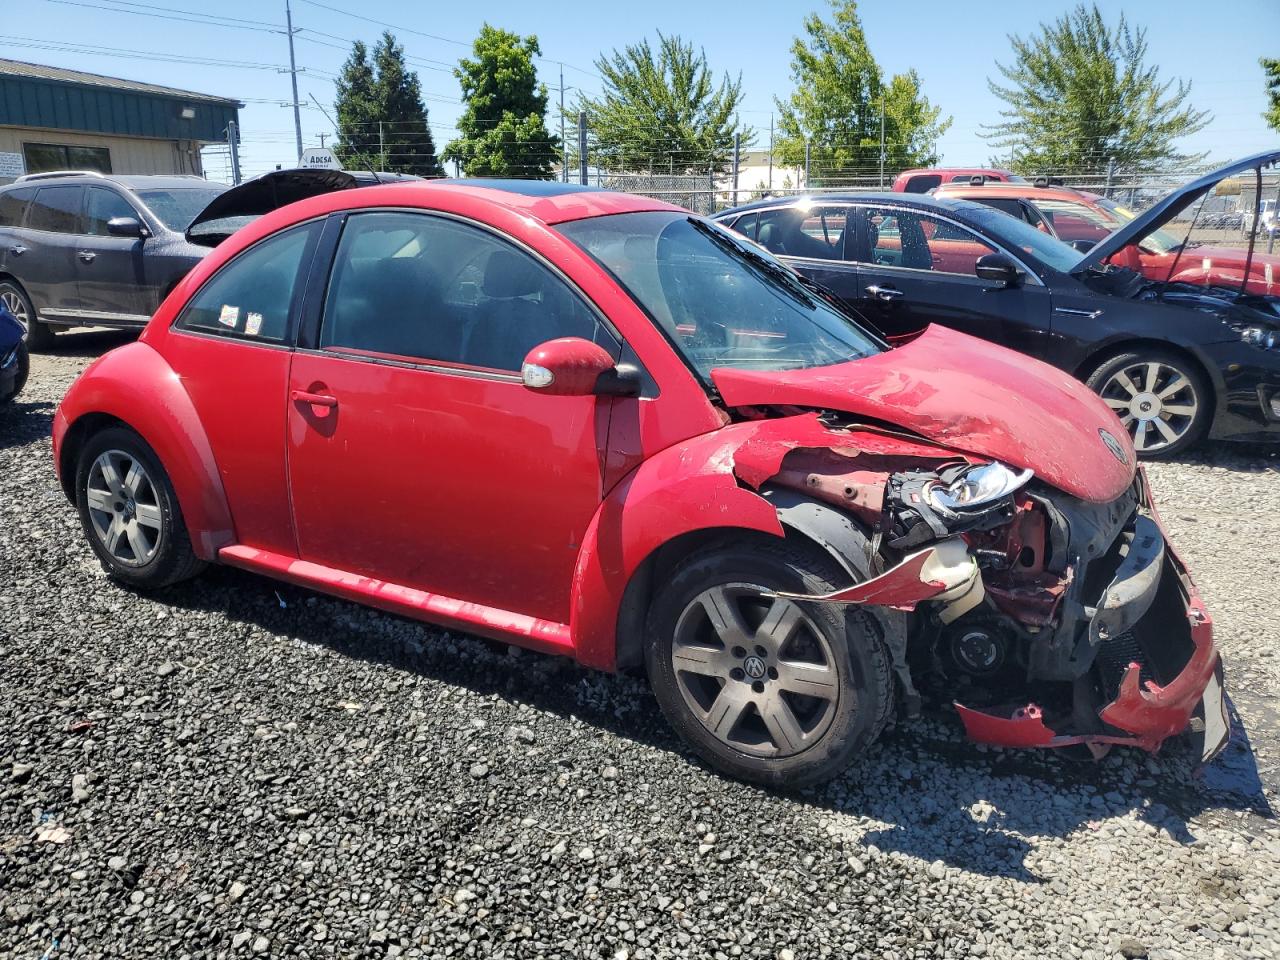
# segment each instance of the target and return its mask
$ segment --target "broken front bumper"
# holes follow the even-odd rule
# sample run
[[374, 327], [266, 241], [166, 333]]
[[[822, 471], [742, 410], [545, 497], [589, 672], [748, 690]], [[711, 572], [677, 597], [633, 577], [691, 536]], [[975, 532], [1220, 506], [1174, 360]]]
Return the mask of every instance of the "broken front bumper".
[[1049, 720], [1041, 706], [1030, 702], [1011, 711], [980, 710], [955, 704], [969, 737], [975, 741], [1010, 747], [1057, 747], [1083, 743], [1098, 751], [1110, 745], [1131, 745], [1155, 752], [1165, 740], [1189, 729], [1197, 740], [1201, 759], [1207, 761], [1225, 747], [1229, 737], [1220, 659], [1214, 645], [1211, 619], [1183, 563], [1168, 545], [1159, 518], [1147, 502], [1147, 514], [1138, 516], [1130, 552], [1103, 593], [1088, 630], [1101, 658], [1134, 654], [1115, 680], [1099, 670], [1108, 699], [1098, 713], [1097, 729], [1080, 730], [1070, 714]]

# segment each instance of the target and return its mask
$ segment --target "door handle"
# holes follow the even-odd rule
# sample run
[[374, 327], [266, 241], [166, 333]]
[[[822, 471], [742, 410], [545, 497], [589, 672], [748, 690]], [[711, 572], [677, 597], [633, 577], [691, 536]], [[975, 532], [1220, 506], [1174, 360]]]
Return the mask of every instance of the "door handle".
[[899, 300], [904, 297], [904, 292], [894, 286], [872, 284], [865, 288], [867, 294], [883, 302], [891, 302]]
[[88, 263], [92, 263], [96, 258], [96, 253], [89, 251], [80, 251], [78, 254], [79, 259], [83, 262]]
[[299, 390], [291, 390], [291, 399], [296, 403], [304, 403], [312, 406], [332, 409], [338, 406], [338, 399], [330, 395], [315, 393]]
[[20, 256], [27, 252], [27, 248], [20, 244], [16, 244], [9, 247], [9, 252], [16, 256]]

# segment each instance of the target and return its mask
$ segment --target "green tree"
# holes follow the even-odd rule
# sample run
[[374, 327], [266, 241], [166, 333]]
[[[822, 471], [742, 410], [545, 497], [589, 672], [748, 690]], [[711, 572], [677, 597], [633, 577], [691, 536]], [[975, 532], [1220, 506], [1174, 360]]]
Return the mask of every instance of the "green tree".
[[461, 135], [447, 144], [442, 157], [448, 162], [457, 162], [468, 176], [500, 176], [549, 180], [558, 156], [559, 139], [546, 130], [547, 90], [538, 80], [533, 58], [541, 53], [536, 36], [523, 36], [484, 24], [473, 46], [473, 59], [462, 58], [454, 72], [461, 85], [465, 109], [457, 124]]
[[616, 170], [631, 172], [649, 169], [705, 174], [710, 167], [721, 173], [730, 168], [735, 132], [743, 145], [750, 143], [754, 131], [738, 122], [737, 112], [742, 99], [741, 78], [731, 79], [726, 73], [717, 84], [709, 68], [705, 52], [675, 36], [658, 35], [657, 51], [645, 40], [598, 57], [594, 63], [603, 80], [600, 98], [579, 97], [576, 108], [586, 112], [597, 143], [595, 161]]
[[1280, 59], [1261, 58], [1260, 62], [1265, 74], [1267, 86], [1267, 94], [1269, 103], [1267, 111], [1263, 115], [1265, 120], [1272, 129], [1280, 133]]
[[334, 151], [346, 167], [352, 169], [377, 169], [429, 177], [442, 176], [417, 75], [406, 67], [403, 49], [389, 32], [384, 32], [370, 59], [364, 42], [356, 41], [338, 79], [336, 105], [338, 136]]
[[1161, 81], [1157, 67], [1146, 63], [1147, 46], [1144, 29], [1132, 29], [1122, 13], [1114, 30], [1108, 26], [1097, 6], [1080, 5], [1027, 39], [1010, 35], [1014, 58], [1012, 65], [996, 64], [1007, 85], [988, 80], [989, 90], [1005, 101], [1001, 122], [990, 126], [984, 135], [998, 148], [1013, 150], [1013, 167], [1020, 172], [1100, 172], [1113, 157], [1119, 167], [1186, 165], [1202, 159], [1204, 155], [1186, 155], [1175, 149], [1177, 139], [1204, 129], [1212, 115], [1189, 106], [1190, 82]]
[[852, 176], [873, 174], [879, 170], [882, 108], [886, 170], [933, 164], [937, 161], [936, 140], [952, 124], [922, 93], [919, 77], [913, 69], [886, 80], [867, 43], [854, 0], [833, 0], [831, 21], [813, 13], [804, 19], [805, 36], [793, 39], [791, 75], [796, 88], [786, 101], [777, 98], [780, 134], [775, 143], [775, 155], [785, 166], [804, 166], [806, 141], [810, 149], [812, 181], [815, 185]]

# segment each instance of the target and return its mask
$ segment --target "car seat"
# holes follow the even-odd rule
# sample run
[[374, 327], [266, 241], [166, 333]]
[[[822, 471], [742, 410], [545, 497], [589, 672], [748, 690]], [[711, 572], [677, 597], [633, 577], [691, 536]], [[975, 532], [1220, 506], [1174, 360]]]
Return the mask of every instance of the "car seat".
[[547, 278], [544, 270], [531, 258], [509, 250], [497, 250], [490, 254], [484, 268], [481, 301], [477, 306], [475, 316], [465, 333], [462, 348], [462, 362], [474, 366], [505, 370], [519, 370], [528, 352], [536, 345], [561, 335], [555, 314], [542, 297]]

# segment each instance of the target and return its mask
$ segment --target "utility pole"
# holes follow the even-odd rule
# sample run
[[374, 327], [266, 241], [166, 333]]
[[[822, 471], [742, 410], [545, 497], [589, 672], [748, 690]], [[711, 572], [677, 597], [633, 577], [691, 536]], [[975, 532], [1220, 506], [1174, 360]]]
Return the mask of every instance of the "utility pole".
[[879, 167], [879, 185], [882, 190], [884, 186], [885, 146], [885, 104], [883, 95], [882, 93], [880, 107], [880, 144]]
[[565, 133], [564, 74], [563, 69], [564, 65], [560, 62], [560, 136], [562, 144], [562, 166], [561, 177], [562, 181], [567, 183], [569, 179], [568, 168], [568, 151]]
[[384, 124], [380, 119], [378, 122], [379, 130], [379, 172], [385, 170], [385, 155]]
[[738, 206], [739, 190], [740, 148], [740, 132], [735, 132], [734, 137], [732, 167], [732, 206]]
[[1111, 198], [1112, 187], [1115, 168], [1115, 157], [1110, 157], [1107, 164], [1106, 181], [1104, 194], [1107, 198]]
[[286, 0], [286, 21], [289, 49], [290, 72], [292, 89], [292, 104], [295, 126], [297, 163], [301, 161], [302, 147], [302, 138], [300, 116], [300, 106], [298, 100], [297, 71], [294, 48], [294, 30], [292, 26], [290, 1]]
[[775, 143], [774, 130], [774, 116], [771, 111], [770, 128], [770, 140], [769, 151], [768, 172], [767, 191], [772, 193], [773, 162], [774, 144]]
[[581, 185], [588, 185], [587, 130], [586, 115], [585, 111], [579, 111], [578, 116], [579, 173]]
[[227, 135], [233, 185], [239, 185], [241, 181], [241, 175], [238, 151], [238, 133], [236, 121], [232, 120], [228, 122], [226, 131]]
[[325, 141], [329, 135], [322, 132], [317, 135], [320, 141], [321, 150], [325, 148]]
[[807, 138], [805, 142], [804, 167], [804, 189], [808, 191], [810, 182], [811, 141]]

